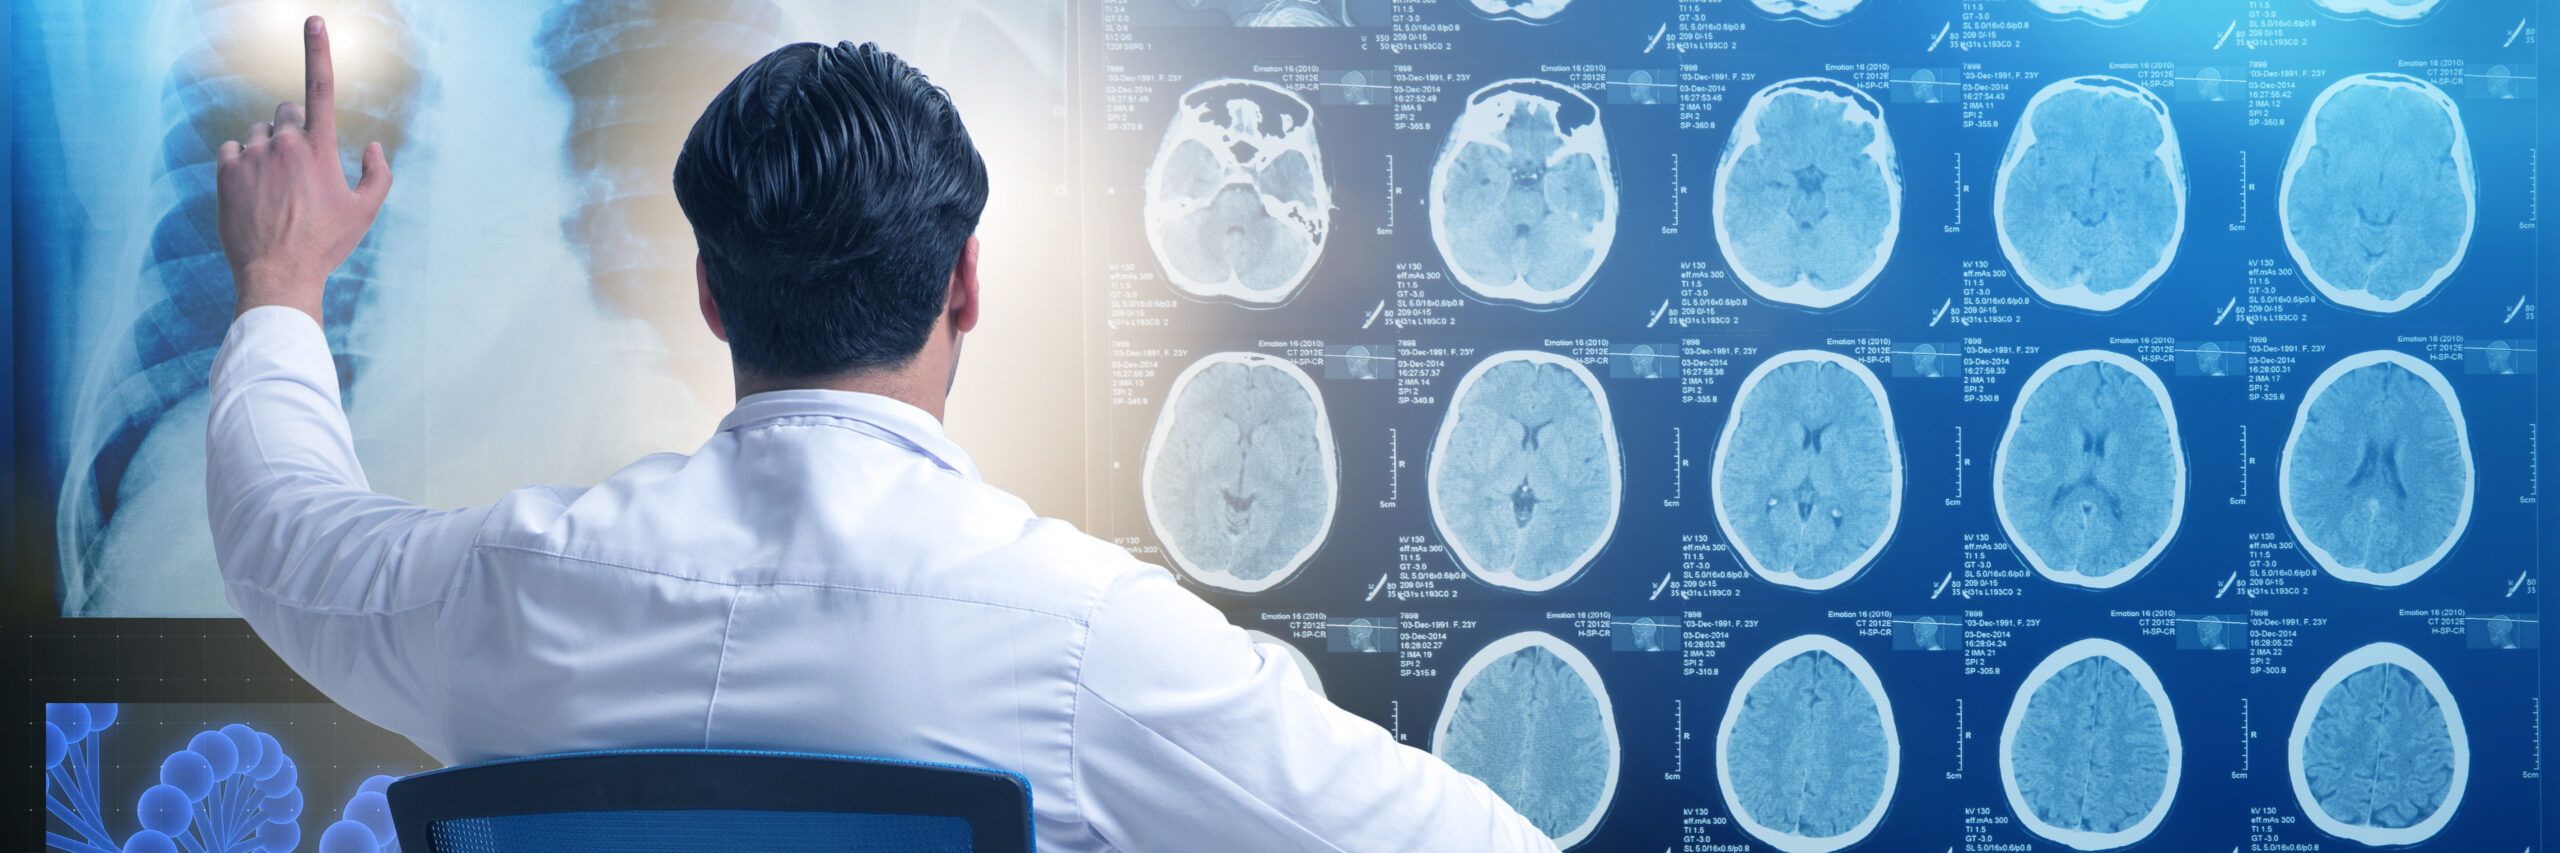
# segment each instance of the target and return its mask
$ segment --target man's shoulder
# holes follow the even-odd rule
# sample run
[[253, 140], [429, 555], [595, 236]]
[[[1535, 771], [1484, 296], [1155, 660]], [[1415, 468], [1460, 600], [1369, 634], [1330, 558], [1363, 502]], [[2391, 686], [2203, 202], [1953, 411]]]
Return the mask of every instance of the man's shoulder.
[[[996, 486], [955, 476], [910, 480], [910, 492], [749, 508], [724, 504], [741, 496], [715, 490], [705, 495], [680, 475], [686, 456], [664, 453], [635, 463], [596, 487], [533, 486], [512, 491], [497, 503], [480, 544], [729, 582], [770, 583], [930, 596], [1038, 612], [1083, 622], [1113, 586], [1130, 574], [1164, 571], [1066, 521], [1038, 516], [1027, 504]], [[780, 516], [800, 512], [818, 520], [791, 520]]]

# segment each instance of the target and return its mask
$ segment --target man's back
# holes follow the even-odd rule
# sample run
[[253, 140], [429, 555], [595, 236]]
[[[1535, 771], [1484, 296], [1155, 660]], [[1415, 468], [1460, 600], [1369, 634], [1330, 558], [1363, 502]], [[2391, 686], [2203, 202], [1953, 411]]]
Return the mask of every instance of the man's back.
[[1031, 780], [1040, 845], [1047, 849], [1552, 850], [1549, 840], [1481, 783], [1315, 696], [1284, 655], [1264, 652], [1169, 577], [984, 485], [937, 421], [980, 302], [973, 231], [988, 192], [984, 165], [943, 91], [877, 46], [789, 44], [739, 74], [694, 124], [674, 170], [677, 197], [697, 235], [696, 293], [711, 333], [729, 343], [740, 406], [697, 454], [652, 456], [591, 489], [526, 488], [487, 508], [435, 511], [370, 491], [339, 400], [335, 365], [318, 323], [327, 273], [346, 258], [390, 191], [389, 163], [368, 146], [358, 184], [346, 186], [334, 135], [333, 71], [323, 21], [305, 22], [307, 108], [289, 103], [217, 154], [220, 230], [240, 299], [207, 392], [207, 509], [228, 600], [283, 659], [337, 702], [451, 761], [618, 747], [770, 747], [949, 762], [1012, 770]]
[[342, 704], [452, 762], [609, 747], [767, 747], [932, 760], [1013, 770], [1031, 779], [1044, 849], [1547, 849], [1547, 840], [1482, 786], [1309, 692], [1283, 652], [1260, 649], [1166, 574], [988, 487], [928, 414], [885, 397], [830, 391], [782, 391], [748, 397], [696, 454], [650, 456], [591, 489], [525, 488], [486, 508], [436, 513], [363, 491], [318, 325], [288, 309], [262, 309], [237, 321], [215, 369], [209, 481], [217, 542], [232, 603], [288, 661]]

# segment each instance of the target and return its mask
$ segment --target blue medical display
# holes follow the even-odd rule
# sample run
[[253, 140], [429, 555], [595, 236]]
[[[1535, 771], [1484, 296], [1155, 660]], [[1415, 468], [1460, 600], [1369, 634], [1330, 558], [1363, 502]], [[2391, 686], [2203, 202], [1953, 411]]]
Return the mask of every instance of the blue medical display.
[[[1295, 650], [1331, 701], [1476, 775], [1570, 848], [1613, 851], [2541, 849], [2539, 413], [2541, 14], [2525, 0], [1082, 0], [1072, 13], [1070, 105], [1086, 306], [1090, 529], [1177, 573], [1239, 625]], [[1294, 366], [1288, 392], [1217, 422], [1214, 458], [1175, 459], [1163, 436], [1200, 412], [1204, 361]], [[1265, 433], [1320, 410], [1326, 460], [1284, 486], [1258, 474]], [[1208, 489], [1176, 508], [1163, 489], [1174, 471]]]

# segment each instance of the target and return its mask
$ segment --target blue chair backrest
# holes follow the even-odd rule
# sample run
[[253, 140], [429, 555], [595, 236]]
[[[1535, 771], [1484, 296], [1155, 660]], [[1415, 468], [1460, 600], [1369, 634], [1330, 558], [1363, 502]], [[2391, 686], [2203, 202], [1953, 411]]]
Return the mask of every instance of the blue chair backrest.
[[1028, 782], [1017, 774], [969, 767], [884, 759], [766, 751], [645, 749], [574, 753], [503, 760], [431, 771], [391, 783], [387, 793], [400, 848], [411, 853], [514, 853], [518, 851], [613, 851], [617, 853], [688, 853], [736, 850], [845, 851], [849, 853], [1029, 853], [1033, 849]]

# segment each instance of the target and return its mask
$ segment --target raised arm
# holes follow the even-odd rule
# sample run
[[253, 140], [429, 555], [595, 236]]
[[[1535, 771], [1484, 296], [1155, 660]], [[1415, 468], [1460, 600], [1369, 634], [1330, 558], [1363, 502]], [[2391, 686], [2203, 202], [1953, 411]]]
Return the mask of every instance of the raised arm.
[[306, 23], [308, 105], [282, 104], [272, 121], [251, 125], [248, 141], [223, 144], [217, 180], [219, 231], [239, 292], [239, 311], [215, 362], [209, 393], [207, 469], [209, 519], [228, 600], [299, 674], [360, 715], [412, 737], [424, 736], [442, 677], [432, 633], [442, 597], [459, 570], [484, 511], [434, 511], [371, 491], [356, 457], [330, 353], [318, 319], [325, 280], [361, 239], [387, 195], [391, 176], [378, 146], [367, 147], [361, 183], [350, 189], [336, 155], [327, 31], [316, 16]]

